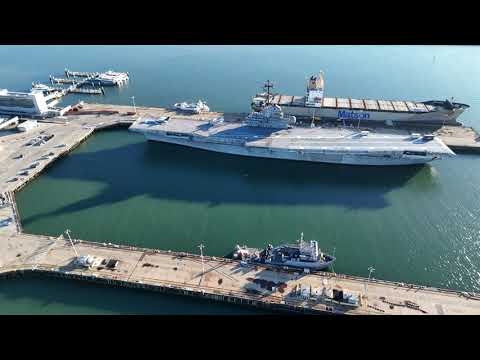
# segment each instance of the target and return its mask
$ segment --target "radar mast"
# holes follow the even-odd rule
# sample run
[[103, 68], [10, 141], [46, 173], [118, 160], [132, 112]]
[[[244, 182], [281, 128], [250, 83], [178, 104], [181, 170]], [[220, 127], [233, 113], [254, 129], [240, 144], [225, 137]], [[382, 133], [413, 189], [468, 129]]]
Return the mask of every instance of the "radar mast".
[[267, 97], [266, 104], [268, 105], [270, 104], [271, 90], [273, 87], [273, 83], [269, 80], [268, 79], [264, 85], [264, 89], [267, 93]]

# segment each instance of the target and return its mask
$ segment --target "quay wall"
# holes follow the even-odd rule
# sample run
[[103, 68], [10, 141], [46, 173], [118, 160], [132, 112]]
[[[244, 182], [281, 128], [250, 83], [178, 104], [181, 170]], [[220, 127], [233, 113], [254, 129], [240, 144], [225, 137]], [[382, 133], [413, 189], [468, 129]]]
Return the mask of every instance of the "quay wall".
[[[201, 256], [197, 254], [167, 250], [137, 247], [133, 246], [98, 242], [81, 240], [75, 239], [77, 240], [73, 240], [75, 244], [81, 244], [84, 246], [95, 248], [102, 247], [127, 251], [169, 255], [192, 259], [201, 260]], [[374, 284], [378, 284], [407, 289], [412, 290], [419, 290], [436, 293], [441, 293], [459, 296], [464, 296], [466, 293], [457, 290], [447, 289], [408, 283], [372, 278], [369, 279], [369, 283]], [[359, 276], [330, 272], [318, 271], [311, 274], [313, 276], [318, 274], [325, 278], [332, 279], [339, 279], [350, 280], [364, 283], [367, 279]], [[238, 263], [238, 261], [225, 257], [217, 257], [207, 256], [203, 255], [204, 261], [214, 261], [217, 263], [229, 263], [231, 264]], [[281, 269], [282, 272], [291, 273], [295, 273], [299, 270], [287, 269]], [[270, 267], [257, 264], [256, 267], [268, 269]]]
[[253, 297], [241, 292], [226, 294], [210, 290], [204, 286], [200, 288], [187, 287], [183, 288], [177, 286], [173, 284], [150, 284], [84, 274], [60, 271], [56, 268], [47, 266], [39, 266], [29, 268], [19, 267], [15, 269], [10, 269], [0, 270], [0, 279], [7, 279], [20, 278], [26, 275], [45, 276], [54, 278], [72, 280], [109, 286], [156, 292], [179, 296], [186, 296], [194, 298], [200, 298], [218, 302], [225, 302], [231, 304], [254, 308], [263, 309], [270, 312], [277, 312], [316, 315], [328, 314], [332, 315], [345, 314], [334, 310], [334, 308], [326, 307], [322, 310], [303, 306], [298, 306], [293, 303], [279, 302]]

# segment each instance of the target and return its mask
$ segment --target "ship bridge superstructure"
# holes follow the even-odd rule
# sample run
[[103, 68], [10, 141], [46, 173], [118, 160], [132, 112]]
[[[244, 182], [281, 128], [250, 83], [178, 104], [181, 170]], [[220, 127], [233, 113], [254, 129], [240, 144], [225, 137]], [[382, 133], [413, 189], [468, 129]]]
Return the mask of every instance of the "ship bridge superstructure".
[[317, 76], [311, 76], [308, 82], [307, 87], [307, 92], [305, 100], [305, 104], [308, 106], [318, 107], [322, 107], [322, 105], [324, 94], [324, 74], [321, 70]]

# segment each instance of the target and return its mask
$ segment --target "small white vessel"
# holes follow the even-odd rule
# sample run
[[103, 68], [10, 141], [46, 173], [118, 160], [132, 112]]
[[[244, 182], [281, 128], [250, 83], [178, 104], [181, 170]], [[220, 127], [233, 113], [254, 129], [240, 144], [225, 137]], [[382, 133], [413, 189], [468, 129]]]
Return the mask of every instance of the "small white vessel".
[[56, 89], [47, 85], [39, 83], [32, 82], [32, 85], [31, 92], [39, 91], [44, 93], [48, 93], [52, 92], [57, 91]]
[[205, 113], [210, 111], [210, 109], [204, 101], [200, 100], [196, 103], [189, 103], [185, 102], [177, 103], [174, 104], [174, 108], [181, 111], [193, 113], [197, 114], [201, 113]]

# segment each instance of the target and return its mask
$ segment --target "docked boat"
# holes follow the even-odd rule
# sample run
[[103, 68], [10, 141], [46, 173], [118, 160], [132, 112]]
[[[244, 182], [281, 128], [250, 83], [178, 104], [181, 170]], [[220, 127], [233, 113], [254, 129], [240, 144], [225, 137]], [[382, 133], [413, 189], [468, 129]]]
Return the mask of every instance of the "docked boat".
[[104, 73], [101, 73], [91, 78], [86, 81], [92, 85], [103, 86], [119, 86], [125, 84], [129, 79], [129, 74], [125, 72], [115, 72], [111, 70]]
[[138, 118], [129, 129], [143, 134], [149, 140], [176, 144], [211, 151], [229, 154], [256, 157], [303, 161], [355, 165], [406, 165], [421, 164], [446, 157], [456, 156], [440, 139], [430, 134], [404, 133], [387, 134], [353, 128], [319, 127], [299, 127], [294, 116], [285, 115], [279, 105], [271, 105], [258, 112], [253, 112], [240, 121], [218, 121], [214, 119], [197, 119], [189, 117], [171, 117], [166, 121], [156, 124], [146, 124]]
[[31, 92], [39, 91], [45, 94], [46, 94], [57, 91], [59, 90], [56, 88], [50, 87], [50, 86], [39, 83], [32, 82], [32, 85]]
[[251, 106], [254, 111], [259, 111], [270, 105], [277, 105], [281, 106], [285, 114], [302, 118], [310, 119], [314, 118], [327, 121], [370, 121], [390, 124], [395, 123], [426, 124], [458, 124], [456, 120], [469, 106], [452, 100], [408, 101], [378, 100], [372, 99], [360, 99], [333, 97], [326, 97], [324, 92], [325, 86], [324, 75], [321, 71], [317, 76], [311, 76], [308, 82], [305, 96], [296, 96], [277, 94], [272, 93], [273, 84], [268, 80], [264, 87], [264, 92], [255, 95], [252, 99]]
[[268, 265], [288, 269], [308, 269], [308, 271], [317, 271], [325, 269], [332, 265], [335, 260], [334, 256], [324, 253], [319, 249], [317, 241], [313, 240], [308, 243], [303, 240], [303, 232], [299, 241], [295, 244], [286, 244], [274, 247], [270, 244], [263, 250], [245, 247], [237, 245], [233, 253], [233, 258], [248, 263]]
[[174, 108], [177, 110], [190, 113], [198, 114], [202, 113], [206, 113], [210, 111], [210, 109], [204, 101], [200, 100], [196, 103], [189, 103], [185, 102], [177, 103], [174, 104]]

